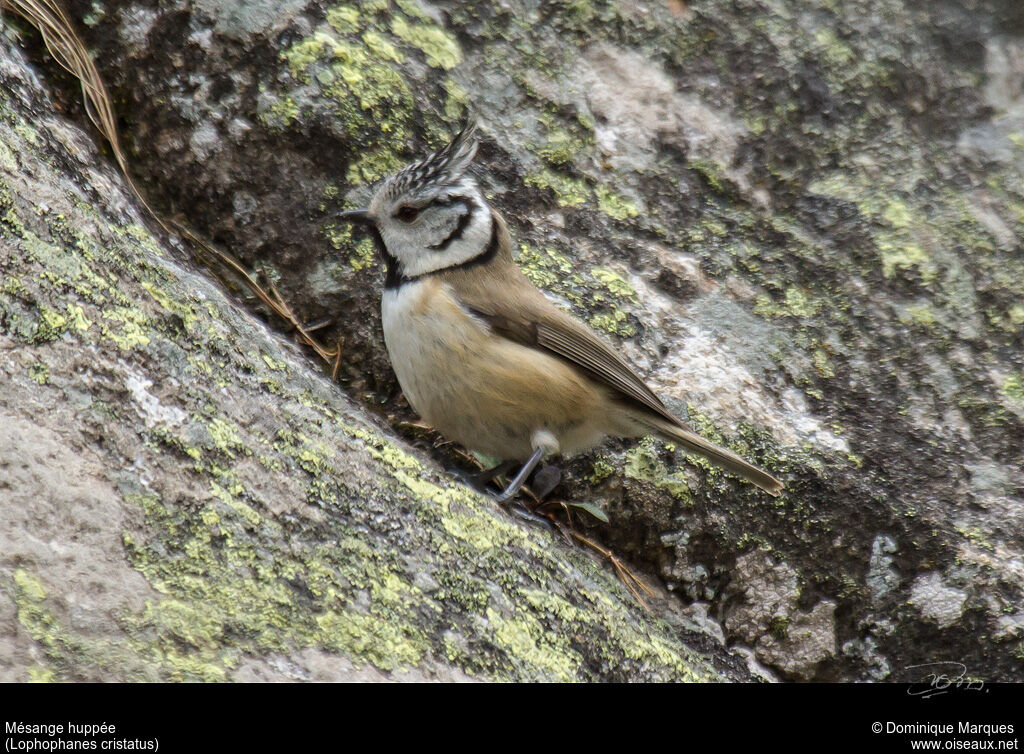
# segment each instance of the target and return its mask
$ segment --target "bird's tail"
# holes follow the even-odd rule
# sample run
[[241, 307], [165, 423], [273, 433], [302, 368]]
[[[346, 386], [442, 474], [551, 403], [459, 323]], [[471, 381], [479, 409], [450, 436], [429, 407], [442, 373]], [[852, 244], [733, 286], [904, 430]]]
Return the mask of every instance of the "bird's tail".
[[705, 456], [714, 463], [748, 480], [773, 496], [777, 496], [784, 487], [783, 483], [763, 470], [747, 462], [734, 452], [714, 444], [686, 427], [672, 424], [666, 421], [654, 420], [649, 423], [652, 430], [664, 440], [679, 444], [686, 450]]

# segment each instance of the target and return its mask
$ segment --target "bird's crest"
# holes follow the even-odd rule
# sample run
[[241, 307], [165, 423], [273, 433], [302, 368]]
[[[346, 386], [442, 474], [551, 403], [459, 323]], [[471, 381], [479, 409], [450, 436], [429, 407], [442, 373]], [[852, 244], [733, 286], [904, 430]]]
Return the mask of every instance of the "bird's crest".
[[458, 183], [471, 163], [477, 150], [476, 126], [475, 122], [469, 122], [447, 145], [424, 158], [411, 164], [393, 176], [388, 182], [387, 197], [392, 200], [406, 194], [415, 193], [421, 189], [429, 187], [434, 189]]

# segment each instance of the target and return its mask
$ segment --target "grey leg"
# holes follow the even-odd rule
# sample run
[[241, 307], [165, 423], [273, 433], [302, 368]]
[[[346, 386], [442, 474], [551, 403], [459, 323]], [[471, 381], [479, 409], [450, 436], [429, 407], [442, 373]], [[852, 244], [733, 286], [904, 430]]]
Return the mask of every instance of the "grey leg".
[[504, 491], [495, 497], [496, 501], [503, 504], [513, 497], [522, 487], [534, 469], [541, 460], [545, 453], [544, 448], [537, 448], [509, 484]]
[[518, 465], [514, 461], [508, 461], [499, 464], [492, 468], [482, 470], [478, 472], [468, 472], [452, 468], [451, 472], [465, 483], [478, 492], [486, 494], [492, 494], [488, 488], [489, 483], [493, 481], [495, 477], [506, 474]]

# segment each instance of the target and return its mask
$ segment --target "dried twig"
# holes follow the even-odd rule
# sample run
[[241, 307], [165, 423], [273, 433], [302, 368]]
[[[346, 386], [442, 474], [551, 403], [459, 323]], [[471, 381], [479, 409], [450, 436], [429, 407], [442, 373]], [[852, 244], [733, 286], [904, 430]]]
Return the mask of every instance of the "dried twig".
[[570, 527], [568, 530], [570, 535], [578, 541], [588, 546], [610, 561], [619, 579], [638, 602], [644, 610], [650, 612], [650, 608], [644, 599], [644, 595], [651, 599], [655, 596], [655, 592], [629, 569], [623, 561], [610, 550], [604, 547]]
[[186, 238], [210, 260], [226, 268], [239, 277], [252, 293], [274, 313], [293, 327], [302, 343], [313, 349], [321, 359], [332, 366], [332, 378], [336, 378], [340, 365], [341, 351], [340, 344], [332, 349], [325, 349], [299, 321], [288, 305], [272, 285], [267, 292], [236, 259], [202, 239], [180, 222], [163, 218], [152, 208], [131, 177], [128, 168], [128, 161], [117, 130], [117, 121], [107, 89], [87, 49], [75, 30], [74, 26], [56, 0], [0, 0], [0, 9], [6, 8], [21, 16], [39, 30], [47, 50], [58, 63], [80, 82], [85, 110], [91, 122], [109, 144], [115, 159], [131, 191], [150, 215], [166, 233]]

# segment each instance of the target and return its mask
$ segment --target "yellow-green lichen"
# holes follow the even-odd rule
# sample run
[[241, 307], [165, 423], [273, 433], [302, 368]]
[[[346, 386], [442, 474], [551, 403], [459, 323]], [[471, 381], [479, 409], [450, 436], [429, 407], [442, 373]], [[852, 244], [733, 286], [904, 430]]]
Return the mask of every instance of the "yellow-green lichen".
[[451, 78], [445, 80], [444, 85], [447, 96], [445, 104], [445, 113], [446, 117], [453, 121], [461, 117], [464, 112], [469, 101], [469, 93]]
[[530, 174], [524, 177], [524, 183], [529, 186], [545, 189], [550, 189], [554, 192], [558, 205], [566, 207], [576, 207], [585, 204], [590, 197], [591, 191], [583, 179], [569, 177], [546, 168], [537, 173]]
[[28, 370], [30, 377], [40, 385], [44, 385], [50, 383], [50, 375], [49, 366], [44, 362], [35, 362], [30, 364]]
[[[175, 679], [219, 680], [239, 661], [239, 648], [261, 652], [308, 646], [343, 652], [357, 660], [368, 660], [385, 670], [419, 663], [426, 641], [411, 619], [420, 599], [418, 591], [386, 566], [381, 555], [361, 541], [345, 537], [329, 547], [294, 545], [269, 558], [265, 548], [280, 535], [279, 530], [224, 490], [214, 490], [219, 498], [230, 504], [219, 513], [206, 509], [199, 517], [183, 519], [153, 496], [135, 498], [146, 512], [147, 521], [157, 535], [166, 528], [177, 548], [188, 554], [187, 560], [169, 559], [160, 552], [167, 545], [148, 544], [127, 533], [124, 540], [132, 562], [165, 597], [148, 603], [144, 610], [124, 621], [138, 638], [138, 652], [156, 657]], [[350, 604], [353, 589], [366, 591], [370, 600], [361, 608]], [[308, 599], [315, 599], [321, 610], [300, 611], [298, 606]], [[288, 586], [298, 580], [304, 585], [301, 591]]]
[[65, 672], [69, 668], [94, 668], [106, 678], [117, 672], [119, 677], [143, 680], [156, 680], [138, 658], [122, 654], [118, 645], [108, 639], [81, 634], [59, 619], [48, 603], [48, 592], [41, 579], [24, 568], [16, 568], [12, 574], [13, 588], [11, 595], [16, 605], [18, 622], [24, 630], [36, 643], [52, 664], [28, 668], [29, 681], [44, 682], [57, 680], [57, 671]]
[[1024, 371], [1023, 373], [1008, 376], [1004, 381], [1002, 385], [1002, 391], [1006, 396], [1024, 405]]
[[615, 468], [610, 464], [603, 460], [599, 459], [594, 462], [591, 474], [588, 478], [588, 482], [592, 485], [598, 485], [614, 474]]
[[237, 497], [242, 491], [241, 486], [236, 483], [230, 489], [226, 489], [215, 482], [211, 481], [210, 485], [212, 494], [223, 502], [249, 524], [250, 526], [255, 527], [261, 524], [262, 518], [258, 512]]
[[654, 441], [647, 439], [632, 449], [627, 453], [623, 469], [625, 476], [650, 483], [669, 492], [672, 496], [688, 504], [692, 504], [693, 498], [689, 480], [683, 471], [676, 469], [670, 470], [661, 459]]
[[830, 379], [835, 376], [835, 371], [832, 365], [827, 351], [823, 348], [818, 348], [814, 350], [812, 359], [815, 369], [822, 378]]
[[621, 337], [631, 337], [636, 334], [636, 330], [634, 326], [628, 322], [628, 316], [623, 310], [615, 309], [611, 311], [595, 314], [588, 320], [591, 327], [601, 330], [609, 334]]
[[389, 41], [382, 35], [374, 31], [368, 31], [362, 35], [362, 39], [368, 48], [376, 57], [398, 63], [404, 62], [405, 58], [403, 54]]
[[349, 6], [335, 6], [328, 9], [326, 13], [326, 22], [336, 30], [343, 33], [353, 32], [359, 29], [360, 13], [357, 8]]
[[552, 247], [535, 248], [525, 242], [521, 242], [517, 261], [527, 276], [538, 287], [549, 289], [553, 287], [573, 271], [574, 265], [568, 257]]
[[267, 366], [269, 368], [274, 371], [287, 371], [288, 367], [286, 362], [277, 359], [265, 352], [261, 352], [260, 357]]
[[705, 158], [693, 157], [688, 162], [689, 167], [701, 175], [707, 183], [710, 188], [717, 193], [727, 193], [727, 180], [723, 169], [720, 165], [713, 161]]
[[551, 651], [551, 642], [558, 638], [545, 631], [536, 619], [528, 615], [517, 615], [513, 618], [506, 618], [493, 609], [488, 608], [486, 615], [488, 621], [494, 629], [495, 639], [499, 646], [507, 650], [514, 662], [518, 661], [527, 663], [534, 668], [539, 669], [547, 680], [566, 682], [576, 679], [581, 660], [576, 654], [567, 648], [560, 652]]
[[553, 247], [535, 248], [525, 242], [521, 242], [517, 261], [526, 276], [537, 286], [563, 296], [574, 304], [592, 309], [593, 313], [589, 320], [591, 326], [620, 337], [630, 337], [636, 334], [636, 328], [630, 323], [627, 313], [615, 307], [609, 296], [619, 299], [630, 299], [635, 297], [635, 291], [623, 276], [609, 268], [595, 267], [587, 277], [575, 271], [575, 266], [569, 257]]
[[317, 617], [318, 638], [325, 648], [364, 658], [383, 670], [396, 670], [419, 664], [429, 645], [422, 633], [409, 626], [394, 626], [373, 616], [349, 611], [329, 612]]
[[401, 169], [407, 162], [403, 157], [395, 153], [388, 148], [375, 149], [360, 155], [348, 168], [346, 172], [346, 180], [352, 185], [359, 185], [376, 181]]
[[324, 55], [325, 51], [333, 46], [334, 38], [325, 32], [317, 32], [312, 36], [296, 43], [282, 52], [281, 57], [286, 63], [290, 72], [293, 77], [302, 81], [310, 81], [309, 72], [311, 67]]
[[29, 571], [23, 568], [17, 568], [13, 573], [13, 581], [18, 590], [20, 595], [33, 602], [40, 602], [46, 598], [46, 590], [41, 580]]
[[422, 51], [426, 57], [428, 65], [446, 70], [453, 68], [461, 62], [462, 54], [458, 43], [452, 35], [439, 26], [433, 24], [411, 23], [401, 15], [396, 15], [392, 20], [391, 29], [395, 35]]
[[905, 242], [893, 237], [883, 235], [876, 238], [882, 263], [883, 275], [890, 278], [894, 276], [897, 270], [909, 270], [918, 269], [924, 282], [930, 282], [935, 276], [935, 272], [931, 264], [930, 256], [919, 244], [907, 241]]
[[349, 258], [349, 262], [353, 270], [358, 271], [369, 268], [377, 259], [376, 251], [372, 240], [368, 238], [361, 238], [355, 245], [355, 249]]
[[829, 65], [835, 68], [841, 68], [849, 65], [856, 58], [856, 53], [846, 44], [838, 38], [833, 29], [823, 26], [814, 31], [814, 43], [819, 54], [823, 56]]
[[15, 156], [15, 154], [4, 142], [0, 141], [0, 169], [2, 169], [12, 173], [17, 170], [18, 166]]
[[82, 307], [68, 302], [67, 308], [69, 319], [69, 326], [80, 331], [85, 331], [89, 329], [92, 323], [86, 316]]
[[147, 331], [149, 323], [148, 318], [141, 310], [135, 308], [120, 306], [114, 306], [103, 312], [103, 319], [121, 324], [116, 327], [110, 327], [105, 324], [101, 326], [102, 334], [117, 345], [121, 350], [129, 350], [150, 344], [150, 338]]
[[277, 131], [283, 131], [295, 123], [299, 117], [299, 106], [293, 98], [286, 94], [273, 100], [272, 104], [265, 111], [260, 113], [260, 120], [271, 129]]
[[30, 683], [53, 683], [57, 681], [56, 673], [52, 669], [43, 667], [32, 667], [27, 670]]
[[895, 228], [903, 228], [907, 227], [911, 224], [912, 216], [910, 209], [904, 202], [897, 200], [891, 200], [884, 209], [882, 216], [887, 222]]
[[638, 217], [640, 213], [635, 203], [615, 193], [603, 185], [598, 185], [595, 192], [600, 210], [614, 219], [621, 220]]
[[207, 423], [207, 430], [215, 448], [229, 456], [234, 456], [236, 450], [244, 450], [245, 446], [238, 431], [235, 426], [220, 418], [215, 418]]
[[936, 324], [937, 320], [934, 308], [926, 301], [921, 303], [909, 305], [904, 308], [903, 316], [900, 318], [927, 329], [932, 327]]
[[593, 127], [587, 127], [578, 119], [571, 120], [567, 123], [549, 111], [542, 111], [537, 118], [544, 131], [544, 135], [541, 140], [528, 145], [532, 152], [547, 164], [557, 168], [573, 162], [577, 156], [590, 150], [594, 143]]
[[600, 267], [591, 270], [591, 274], [613, 295], [620, 298], [635, 298], [636, 292], [627, 280], [618, 273], [608, 268]]
[[[413, 118], [412, 95], [397, 66], [404, 54], [399, 46], [406, 44], [397, 37], [390, 38], [382, 29], [368, 29], [360, 36], [337, 32], [349, 28], [336, 17], [334, 27], [327, 25], [283, 51], [281, 57], [293, 80], [309, 85], [315, 78], [323, 100], [346, 133], [361, 143], [359, 155], [348, 168], [349, 183], [376, 180], [405, 162], [393, 151], [410, 137]], [[301, 117], [301, 112], [295, 112], [295, 118]]]

